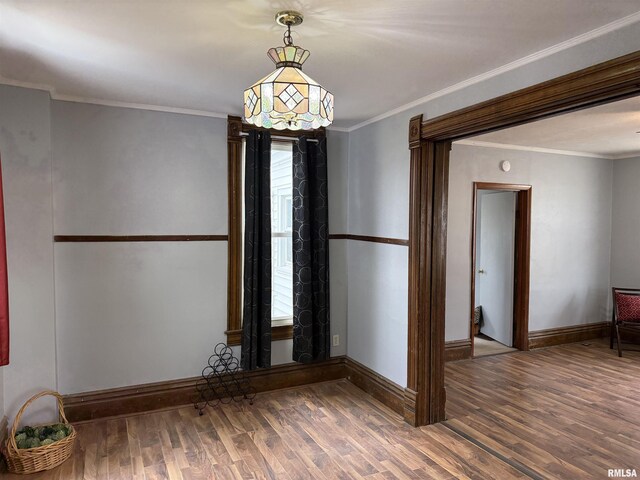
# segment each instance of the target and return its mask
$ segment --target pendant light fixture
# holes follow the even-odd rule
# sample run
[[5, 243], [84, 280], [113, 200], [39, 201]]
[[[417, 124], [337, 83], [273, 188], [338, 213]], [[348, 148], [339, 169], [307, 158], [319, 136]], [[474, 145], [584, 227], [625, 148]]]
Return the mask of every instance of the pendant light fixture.
[[300, 25], [303, 20], [302, 14], [294, 11], [281, 11], [276, 16], [276, 22], [287, 28], [283, 38], [285, 46], [271, 48], [266, 55], [276, 64], [276, 70], [257, 82], [244, 92], [244, 114], [246, 122], [261, 127], [282, 130], [311, 130], [330, 125], [333, 120], [333, 95], [308, 76], [302, 72], [302, 66], [311, 53], [293, 44], [290, 27]]

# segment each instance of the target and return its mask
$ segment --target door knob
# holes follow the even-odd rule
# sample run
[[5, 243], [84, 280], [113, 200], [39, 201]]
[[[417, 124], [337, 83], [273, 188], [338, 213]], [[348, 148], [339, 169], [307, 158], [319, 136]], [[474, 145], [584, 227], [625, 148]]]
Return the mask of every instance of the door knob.
[[479, 269], [477, 273], [481, 274], [485, 274], [487, 272], [483, 269]]

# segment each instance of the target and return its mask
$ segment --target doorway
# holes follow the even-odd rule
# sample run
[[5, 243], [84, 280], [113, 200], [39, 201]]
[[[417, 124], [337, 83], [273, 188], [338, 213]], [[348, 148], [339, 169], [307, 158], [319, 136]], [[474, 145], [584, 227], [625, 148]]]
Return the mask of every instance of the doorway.
[[[449, 152], [453, 141], [629, 97], [640, 94], [640, 55], [639, 51], [550, 80], [453, 112], [425, 121], [422, 115], [413, 116], [409, 122], [408, 139], [410, 154], [410, 189], [409, 233], [407, 385], [404, 394], [404, 419], [412, 425], [420, 426], [445, 420], [446, 393], [444, 385], [445, 345], [446, 264]], [[521, 349], [528, 343], [525, 330], [515, 331], [516, 346]], [[527, 292], [526, 298], [520, 297], [523, 305], [528, 305], [528, 285], [516, 285], [516, 291], [522, 290]]]
[[474, 182], [471, 250], [471, 308], [470, 323], [472, 357], [481, 356], [519, 350], [528, 350], [528, 333], [530, 250], [531, 186], [506, 184]]
[[475, 280], [475, 293], [473, 329], [473, 351], [475, 357], [510, 352], [516, 350], [513, 346], [513, 307], [515, 252], [515, 223], [516, 193], [511, 191], [487, 190], [479, 190], [476, 194], [476, 261], [474, 270]]

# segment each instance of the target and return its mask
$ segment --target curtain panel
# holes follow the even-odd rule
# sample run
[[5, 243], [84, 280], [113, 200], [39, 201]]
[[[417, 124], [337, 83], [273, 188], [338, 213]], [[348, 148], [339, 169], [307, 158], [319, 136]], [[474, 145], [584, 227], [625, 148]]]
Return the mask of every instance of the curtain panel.
[[245, 203], [244, 268], [243, 317], [241, 351], [241, 365], [244, 370], [252, 370], [258, 368], [267, 368], [271, 366], [271, 318], [272, 314], [271, 253], [271, 199], [270, 184], [271, 136], [269, 132], [252, 130], [249, 134], [246, 143], [244, 199]]
[[293, 338], [293, 361], [304, 363], [328, 359], [330, 355], [329, 275], [328, 204], [326, 138], [322, 138], [318, 143], [308, 141], [302, 136], [293, 146], [293, 295], [294, 299]]

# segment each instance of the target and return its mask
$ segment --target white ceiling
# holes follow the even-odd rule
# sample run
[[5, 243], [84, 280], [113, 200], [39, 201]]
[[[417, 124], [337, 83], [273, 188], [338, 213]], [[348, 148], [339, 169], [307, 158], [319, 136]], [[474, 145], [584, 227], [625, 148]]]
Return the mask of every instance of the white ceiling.
[[474, 137], [460, 143], [484, 144], [488, 146], [519, 147], [526, 149], [545, 149], [579, 153], [608, 158], [625, 158], [640, 155], [640, 127], [640, 97], [633, 98], [578, 111], [499, 131]]
[[55, 97], [141, 104], [221, 114], [240, 114], [243, 90], [273, 69], [265, 51], [282, 43], [282, 29], [272, 21], [276, 11], [291, 7], [305, 14], [305, 22], [294, 30], [295, 42], [312, 52], [304, 70], [336, 95], [335, 126], [347, 128], [422, 97], [639, 12], [639, 0], [305, 0], [39, 0], [0, 0], [0, 74], [5, 83], [34, 84], [52, 89]]

